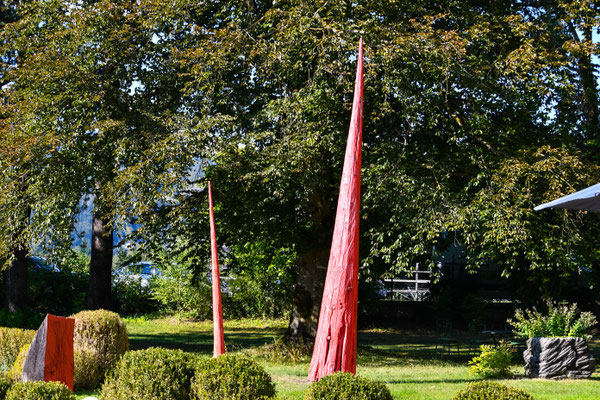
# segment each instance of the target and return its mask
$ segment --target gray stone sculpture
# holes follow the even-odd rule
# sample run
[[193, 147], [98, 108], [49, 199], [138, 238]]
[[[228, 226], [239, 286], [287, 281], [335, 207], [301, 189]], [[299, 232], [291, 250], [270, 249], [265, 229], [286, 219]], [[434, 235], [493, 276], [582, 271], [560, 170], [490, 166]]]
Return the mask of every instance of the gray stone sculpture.
[[563, 338], [550, 338], [542, 337], [528, 339], [527, 344], [527, 348], [523, 354], [525, 362], [525, 376], [533, 378], [550, 378], [557, 379], [572, 378], [579, 379], [588, 378], [594, 372], [596, 361], [591, 353], [585, 340], [581, 338], [575, 338], [571, 337]]

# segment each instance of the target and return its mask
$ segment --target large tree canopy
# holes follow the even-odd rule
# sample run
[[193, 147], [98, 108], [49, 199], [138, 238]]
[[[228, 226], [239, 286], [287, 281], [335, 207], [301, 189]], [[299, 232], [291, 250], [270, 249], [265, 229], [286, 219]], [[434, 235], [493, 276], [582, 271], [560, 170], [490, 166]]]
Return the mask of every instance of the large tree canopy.
[[[206, 239], [206, 199], [202, 181], [189, 181], [189, 168], [194, 164], [205, 164], [204, 174], [213, 180], [220, 243], [231, 249], [258, 240], [274, 248], [294, 248], [297, 255], [292, 335], [312, 336], [328, 255], [350, 110], [357, 42], [362, 35], [365, 42], [365, 84], [361, 260], [365, 276], [408, 268], [416, 262], [434, 262], [437, 252], [455, 241], [465, 247], [467, 266], [475, 268], [485, 262], [496, 262], [506, 273], [532, 277], [567, 274], [583, 265], [597, 265], [598, 255], [590, 244], [598, 231], [598, 216], [579, 213], [533, 213], [534, 205], [598, 181], [598, 92], [592, 57], [600, 52], [591, 38], [599, 23], [596, 3], [569, 1], [528, 2], [420, 1], [203, 1], [69, 2], [56, 0], [30, 2], [23, 19], [3, 27], [4, 52], [16, 50], [23, 61], [7, 75], [15, 83], [3, 91], [13, 109], [3, 129], [7, 138], [23, 135], [37, 153], [34, 163], [22, 167], [34, 218], [49, 221], [41, 231], [57, 232], [82, 195], [95, 193], [101, 218], [110, 226], [115, 216], [143, 223], [138, 235], [149, 245], [161, 246], [183, 236], [189, 245]], [[8, 196], [5, 204], [14, 211], [15, 196]], [[16, 177], [6, 179], [3, 185], [16, 185]], [[16, 148], [9, 138], [6, 149]]]
[[[496, 261], [508, 275], [516, 271], [573, 271], [579, 264], [595, 262], [596, 253], [589, 251], [598, 218], [576, 214], [533, 213], [533, 205], [598, 180], [593, 148], [599, 129], [585, 105], [595, 101], [596, 85], [590, 87], [582, 71], [597, 49], [583, 33], [595, 29], [594, 6], [558, 2], [541, 5], [507, 2], [484, 6], [469, 2], [304, 2], [288, 1], [269, 6], [243, 2], [216, 25], [204, 25], [195, 49], [182, 54], [182, 62], [190, 65], [191, 78], [185, 90], [196, 116], [213, 121], [209, 135], [210, 174], [222, 206], [219, 219], [230, 243], [266, 238], [297, 248], [296, 318], [306, 323], [317, 310], [322, 274], [327, 259], [352, 90], [352, 78], [357, 38], [364, 36], [366, 60], [362, 255], [364, 272], [405, 269], [418, 261], [432, 262], [450, 238], [466, 247], [468, 266], [476, 267], [483, 262]], [[206, 206], [201, 198], [185, 202], [191, 213]], [[195, 24], [188, 20], [180, 26]]]
[[[18, 8], [22, 18], [2, 28], [3, 54], [17, 54], [17, 66], [4, 69], [4, 93], [9, 115], [3, 125], [2, 148], [2, 163], [7, 163], [10, 173], [1, 178], [8, 186], [1, 210], [12, 215], [21, 204], [33, 210], [31, 224], [5, 240], [41, 241], [53, 252], [70, 247], [72, 228], [82, 197], [91, 195], [94, 199], [94, 214], [88, 307], [109, 307], [114, 226], [136, 214], [135, 210], [169, 195], [172, 183], [179, 184], [177, 171], [186, 171], [194, 160], [183, 151], [173, 151], [178, 142], [173, 115], [178, 111], [181, 83], [177, 64], [160, 38], [164, 33], [154, 25], [146, 25], [145, 10], [138, 2], [106, 1], [88, 2], [51, 1], [31, 1]], [[136, 186], [120, 184], [121, 177], [134, 171], [139, 178]], [[3, 234], [23, 225], [14, 223], [14, 218], [2, 218]]]

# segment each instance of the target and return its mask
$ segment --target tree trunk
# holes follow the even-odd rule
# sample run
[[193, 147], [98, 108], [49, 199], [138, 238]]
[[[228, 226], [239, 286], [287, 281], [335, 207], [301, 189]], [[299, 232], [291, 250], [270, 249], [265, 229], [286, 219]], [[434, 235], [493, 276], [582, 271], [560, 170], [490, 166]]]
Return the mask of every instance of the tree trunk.
[[111, 304], [112, 263], [113, 257], [113, 232], [110, 226], [111, 220], [108, 218], [100, 218], [95, 211], [93, 218], [90, 269], [89, 285], [87, 297], [87, 305], [88, 309], [111, 309]]
[[593, 64], [590, 56], [580, 57], [578, 61], [578, 73], [579, 73], [582, 85], [582, 109], [584, 117], [584, 126], [588, 141], [592, 141], [596, 145], [593, 150], [597, 150], [597, 143], [600, 139], [599, 134], [599, 102], [597, 88], [597, 82], [595, 78]]
[[292, 300], [293, 307], [288, 328], [287, 336], [289, 340], [297, 342], [313, 342], [316, 335], [321, 302], [325, 280], [329, 256], [329, 248], [325, 249], [311, 250], [297, 256], [295, 268], [296, 267], [297, 278]]
[[[581, 88], [582, 92], [581, 105], [582, 112], [584, 119], [582, 124], [585, 135], [585, 145], [588, 153], [593, 159], [597, 161], [599, 156], [598, 152], [600, 148], [600, 119], [599, 98], [597, 86], [597, 81], [594, 72], [594, 67], [591, 54], [583, 54], [576, 57], [577, 68], [577, 72], [581, 81]], [[592, 42], [592, 29], [586, 26], [581, 33], [584, 41]], [[570, 27], [573, 38], [577, 41], [581, 41], [580, 35], [571, 23]]]
[[[15, 246], [13, 250], [14, 260], [10, 268], [4, 271], [5, 299], [5, 308], [10, 314], [18, 311], [22, 311], [28, 306], [28, 260], [29, 250], [28, 246], [24, 244], [20, 232], [15, 234]], [[26, 207], [21, 219], [23, 229], [29, 224], [31, 211], [31, 207]]]
[[22, 247], [15, 250], [14, 253], [15, 259], [10, 268], [4, 271], [5, 294], [6, 310], [10, 313], [24, 310], [27, 306], [28, 296], [27, 297], [28, 281], [28, 251], [26, 247]]

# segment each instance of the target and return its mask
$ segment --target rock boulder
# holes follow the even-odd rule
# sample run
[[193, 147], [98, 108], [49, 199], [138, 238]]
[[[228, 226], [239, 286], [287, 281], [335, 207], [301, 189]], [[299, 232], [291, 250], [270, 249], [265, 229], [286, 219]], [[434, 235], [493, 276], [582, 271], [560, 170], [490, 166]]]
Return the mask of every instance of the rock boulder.
[[527, 348], [523, 354], [525, 362], [525, 376], [533, 378], [551, 378], [556, 379], [573, 378], [577, 379], [588, 378], [594, 371], [596, 362], [588, 347], [587, 342], [581, 338], [550, 338], [542, 337], [540, 338], [532, 338], [527, 341]]

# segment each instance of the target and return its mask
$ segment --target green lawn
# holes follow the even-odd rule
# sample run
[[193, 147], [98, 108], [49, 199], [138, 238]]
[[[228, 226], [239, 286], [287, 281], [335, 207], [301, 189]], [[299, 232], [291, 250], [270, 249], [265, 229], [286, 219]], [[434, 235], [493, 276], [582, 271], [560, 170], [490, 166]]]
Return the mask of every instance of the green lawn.
[[[371, 329], [359, 332], [358, 374], [383, 381], [388, 385], [395, 399], [407, 399], [448, 400], [474, 378], [469, 374], [467, 349], [464, 345], [459, 356], [453, 355], [451, 360], [439, 360], [435, 353], [436, 336], [428, 332], [410, 333], [392, 330]], [[300, 358], [297, 362], [274, 361], [265, 355], [264, 346], [271, 344], [285, 331], [286, 320], [243, 320], [225, 322], [225, 338], [229, 351], [244, 351], [254, 356], [272, 376], [276, 384], [279, 397], [287, 399], [300, 399], [308, 385], [306, 380], [309, 364], [309, 357]], [[141, 349], [153, 346], [176, 348], [199, 353], [208, 357], [212, 354], [212, 325], [210, 321], [194, 323], [188, 322], [177, 323], [174, 319], [126, 319], [131, 349]], [[518, 378], [499, 382], [526, 390], [538, 400], [585, 400], [600, 399], [600, 379], [594, 375], [588, 380], [569, 380], [559, 381], [523, 379], [518, 377], [523, 368], [515, 364], [514, 371]], [[598, 341], [592, 341], [592, 349], [596, 355], [600, 349]], [[84, 394], [79, 394], [78, 398], [84, 398]]]

